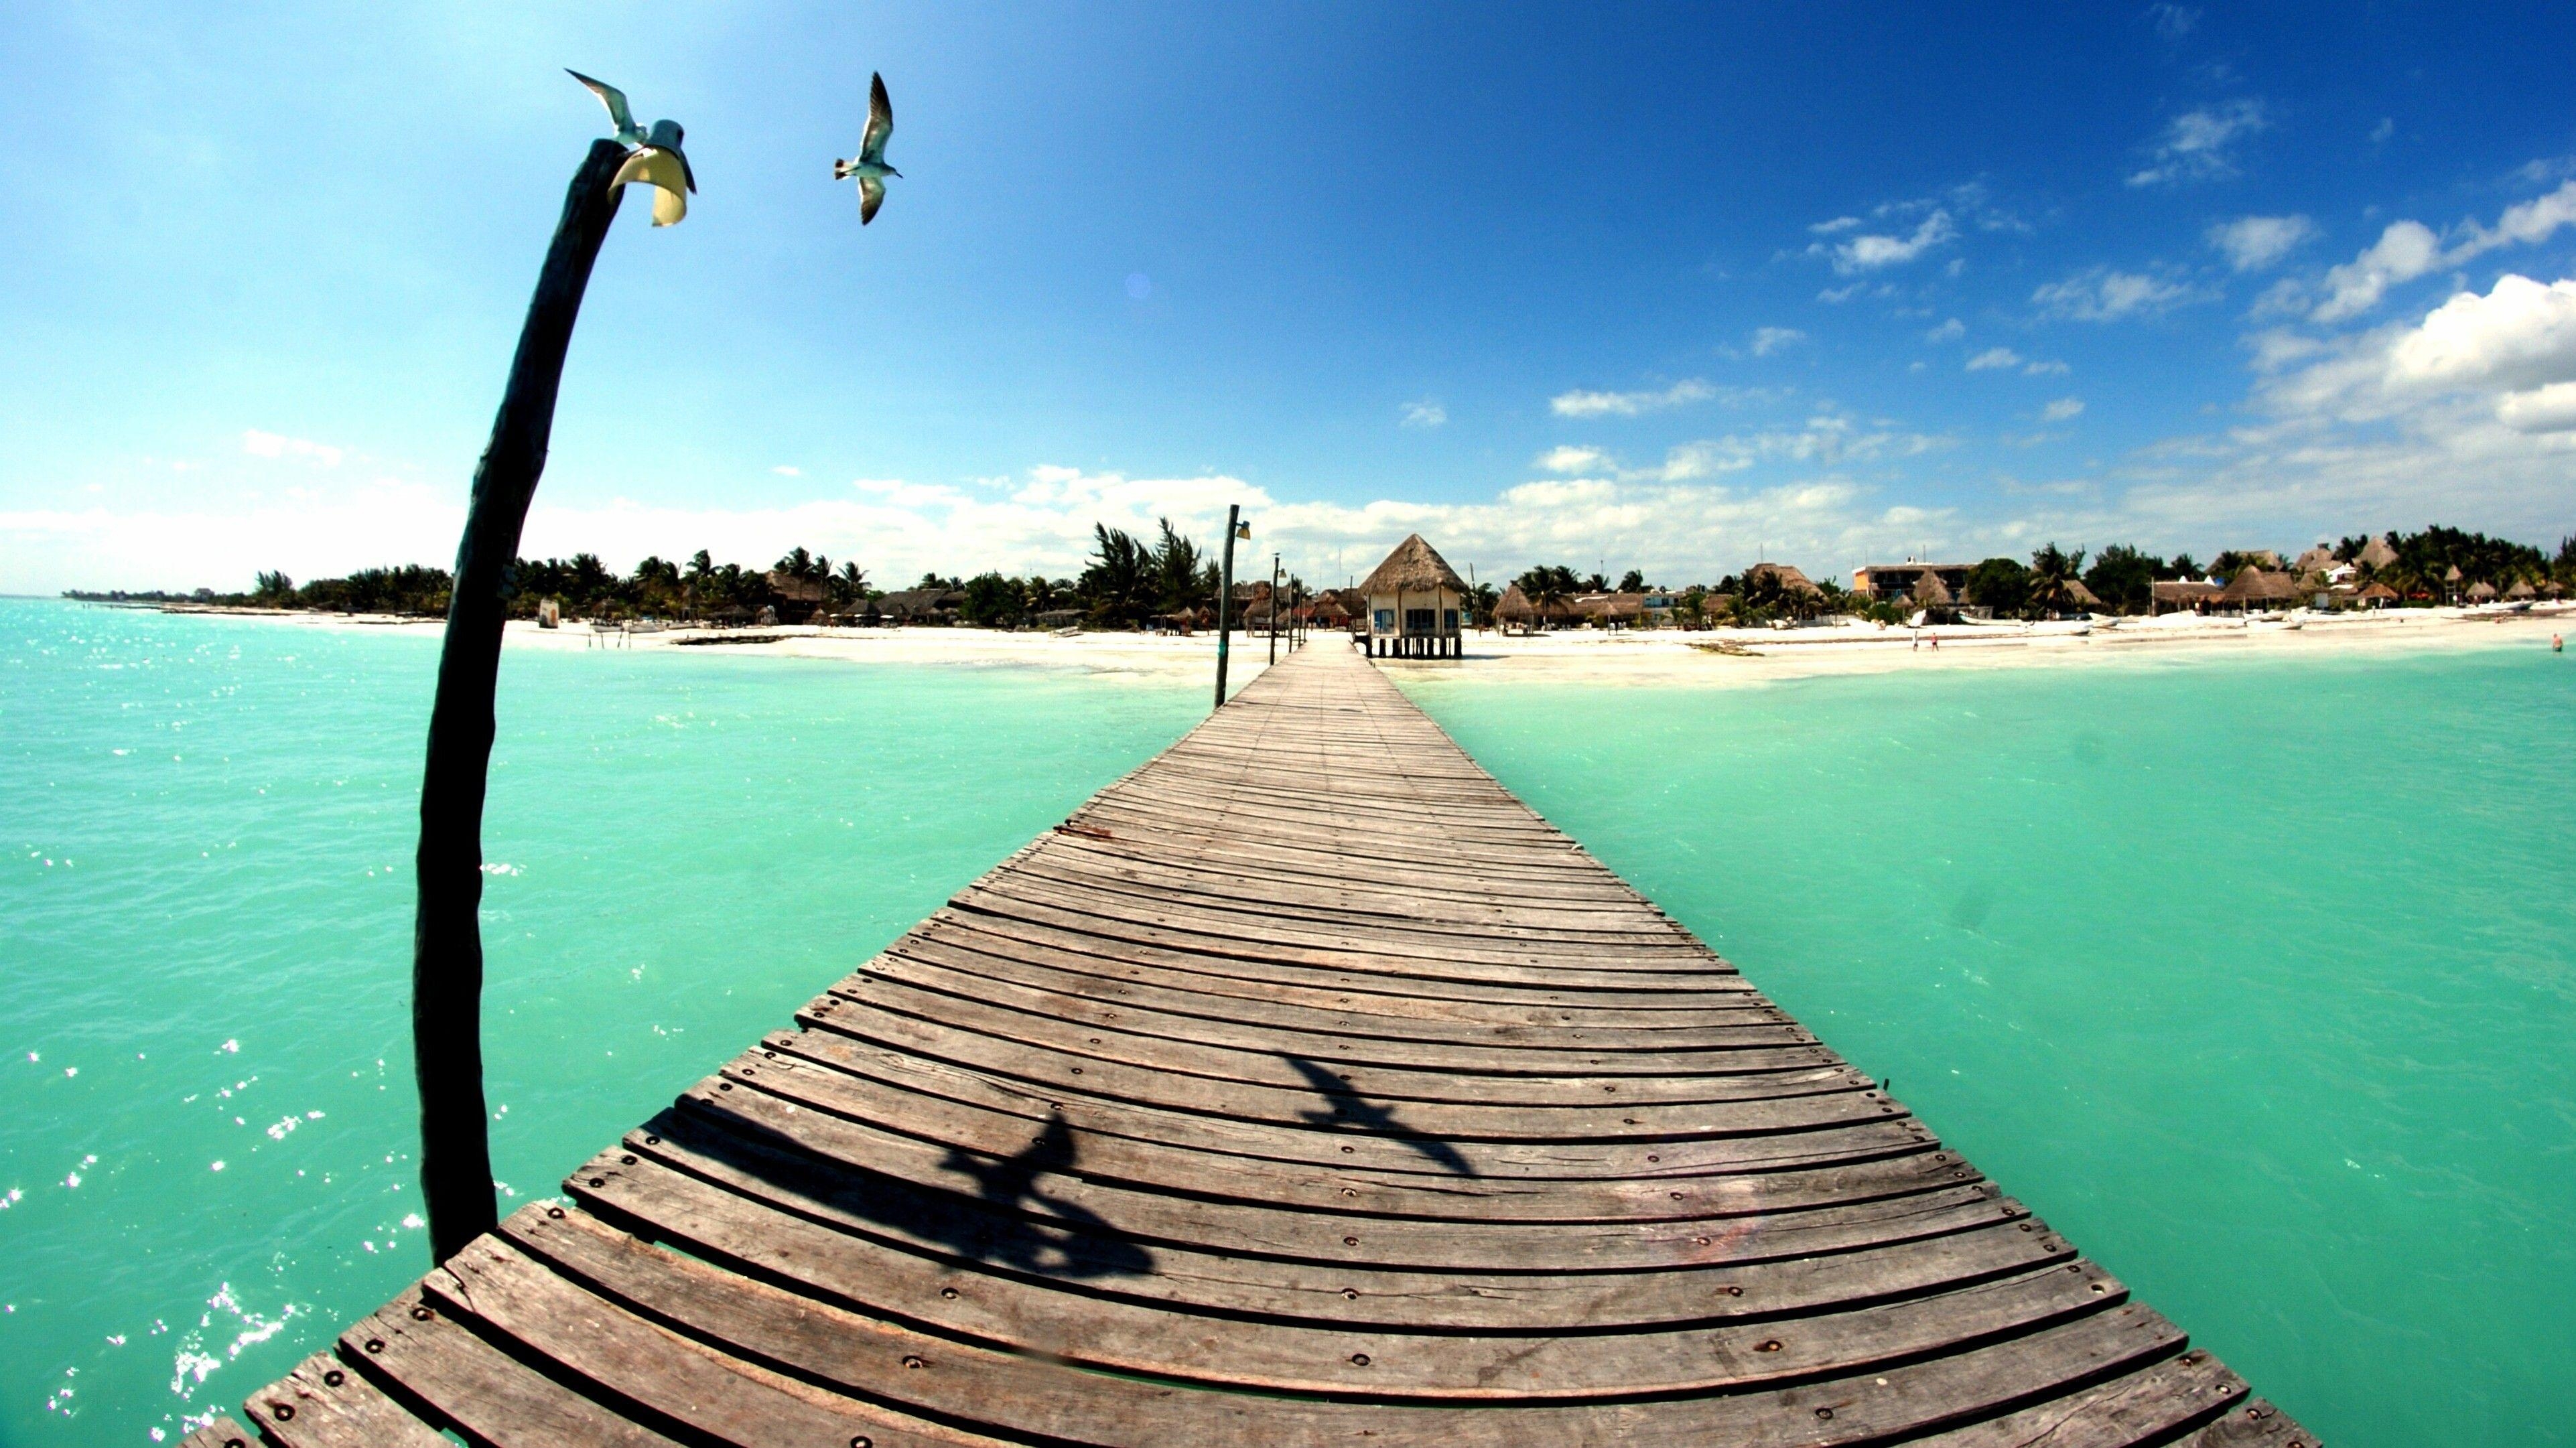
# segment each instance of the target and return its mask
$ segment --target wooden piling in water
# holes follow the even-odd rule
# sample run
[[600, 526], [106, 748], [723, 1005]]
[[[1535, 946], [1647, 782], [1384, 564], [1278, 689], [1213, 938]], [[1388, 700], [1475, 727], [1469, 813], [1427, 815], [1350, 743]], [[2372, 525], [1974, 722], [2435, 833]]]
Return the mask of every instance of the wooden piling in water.
[[434, 1256], [442, 1261], [496, 1224], [478, 1023], [483, 964], [478, 915], [483, 879], [479, 835], [494, 728], [493, 702], [512, 568], [528, 507], [544, 467], [561, 373], [590, 272], [623, 195], [613, 183], [626, 149], [606, 139], [595, 141], [573, 178], [527, 314], [489, 441], [476, 473], [456, 563], [428, 736], [420, 806], [412, 1013], [415, 1065], [421, 1116], [421, 1179]]

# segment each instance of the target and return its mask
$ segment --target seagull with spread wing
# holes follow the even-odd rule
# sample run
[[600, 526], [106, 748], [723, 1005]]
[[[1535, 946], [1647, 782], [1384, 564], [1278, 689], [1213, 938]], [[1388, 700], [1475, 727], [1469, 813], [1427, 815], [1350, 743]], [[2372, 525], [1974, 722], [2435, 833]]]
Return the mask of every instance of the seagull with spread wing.
[[648, 131], [634, 122], [624, 92], [599, 80], [568, 70], [569, 74], [595, 94], [609, 113], [617, 141], [634, 149], [613, 179], [612, 187], [638, 181], [655, 189], [653, 223], [656, 227], [676, 224], [686, 216], [688, 194], [695, 191], [694, 178], [682, 148], [684, 130], [676, 120], [657, 120]]
[[885, 163], [884, 148], [894, 126], [891, 105], [881, 74], [872, 73], [869, 117], [858, 156], [849, 160], [835, 160], [834, 179], [858, 178], [861, 201], [862, 225], [871, 222], [882, 204], [885, 192], [881, 179], [887, 176], [901, 177], [901, 173]]

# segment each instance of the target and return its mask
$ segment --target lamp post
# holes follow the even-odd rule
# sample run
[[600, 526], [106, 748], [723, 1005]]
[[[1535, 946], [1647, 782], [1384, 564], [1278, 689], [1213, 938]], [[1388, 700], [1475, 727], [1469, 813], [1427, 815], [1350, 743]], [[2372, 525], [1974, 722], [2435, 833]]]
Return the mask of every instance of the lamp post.
[[1229, 506], [1222, 556], [1218, 621], [1218, 639], [1214, 706], [1220, 708], [1225, 704], [1229, 641], [1232, 570], [1235, 541], [1239, 538], [1250, 539], [1250, 527], [1240, 519], [1240, 504]]
[[457, 558], [427, 741], [420, 807], [412, 1008], [415, 1067], [421, 1114], [421, 1178], [434, 1258], [443, 1262], [497, 1223], [482, 1072], [479, 1009], [484, 967], [478, 915], [483, 882], [480, 831], [495, 726], [493, 702], [512, 572], [528, 507], [544, 467], [562, 369], [590, 272], [623, 197], [621, 171], [631, 152], [617, 140], [594, 141], [572, 181], [527, 313], [489, 441], [478, 465]]

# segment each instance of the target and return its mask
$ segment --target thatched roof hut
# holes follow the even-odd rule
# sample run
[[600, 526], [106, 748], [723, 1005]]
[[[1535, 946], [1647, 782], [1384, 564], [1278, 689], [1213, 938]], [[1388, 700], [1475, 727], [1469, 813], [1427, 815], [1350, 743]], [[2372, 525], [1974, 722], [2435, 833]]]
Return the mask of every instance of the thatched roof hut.
[[2494, 601], [2499, 595], [2493, 584], [2482, 580], [2471, 586], [2466, 595], [2471, 602], [2478, 603]]
[[2216, 602], [2223, 590], [2217, 585], [2204, 581], [2186, 580], [2156, 580], [2151, 583], [2151, 606], [2155, 609], [2202, 609]]
[[2374, 607], [2381, 607], [2400, 600], [2398, 592], [2385, 583], [2375, 580], [2360, 589], [2355, 596], [2358, 602]]
[[2538, 592], [2528, 578], [2522, 578], [2517, 580], [2504, 592], [2503, 597], [2509, 601], [2521, 601], [2537, 599]]
[[1910, 591], [1910, 595], [1914, 602], [1927, 608], [1950, 607], [1955, 601], [1953, 594], [1934, 570], [1926, 569], [1920, 575]]
[[784, 603], [821, 603], [826, 595], [826, 580], [820, 577], [804, 577], [774, 567], [763, 575], [768, 589]]
[[1398, 591], [1427, 594], [1443, 588], [1464, 595], [1469, 586], [1418, 533], [1407, 536], [1359, 586], [1359, 592], [1373, 598], [1380, 595], [1394, 596]]
[[2103, 607], [2102, 601], [2081, 579], [2069, 578], [2066, 585], [2068, 600], [2086, 609], [2098, 609]]
[[2299, 596], [2297, 580], [2287, 573], [2249, 566], [2241, 571], [2215, 598], [2222, 605], [2252, 608], [2266, 608], [2295, 604]]
[[1370, 652], [1375, 657], [1455, 658], [1463, 651], [1463, 627], [1471, 610], [1470, 587], [1419, 534], [1408, 535], [1360, 585], [1368, 611]]
[[1499, 624], [1509, 627], [1523, 628], [1534, 627], [1540, 620], [1540, 611], [1516, 581], [1508, 586], [1495, 607], [1494, 616]]
[[1635, 625], [1643, 619], [1645, 594], [1639, 592], [1605, 592], [1581, 594], [1569, 601], [1569, 612], [1587, 622], [1604, 627], [1623, 627]]
[[2397, 562], [2398, 556], [2388, 535], [2384, 533], [2369, 539], [2357, 553], [2352, 561], [2357, 565], [2366, 566], [2375, 570], [2389, 567]]
[[1795, 566], [1780, 563], [1762, 562], [1748, 567], [1743, 574], [1744, 583], [1749, 587], [1758, 580], [1767, 578], [1775, 581], [1782, 592], [1821, 596], [1821, 589]]

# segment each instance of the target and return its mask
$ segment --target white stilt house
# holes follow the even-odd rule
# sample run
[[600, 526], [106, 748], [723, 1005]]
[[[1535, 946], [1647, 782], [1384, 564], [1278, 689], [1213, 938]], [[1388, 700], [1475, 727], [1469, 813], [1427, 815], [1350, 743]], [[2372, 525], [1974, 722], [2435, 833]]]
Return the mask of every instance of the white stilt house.
[[1463, 626], [1471, 608], [1468, 586], [1428, 543], [1417, 534], [1409, 535], [1359, 587], [1367, 600], [1367, 644], [1372, 657], [1456, 658], [1462, 653]]

